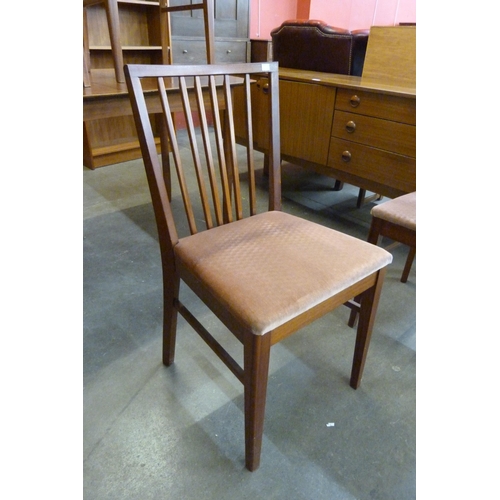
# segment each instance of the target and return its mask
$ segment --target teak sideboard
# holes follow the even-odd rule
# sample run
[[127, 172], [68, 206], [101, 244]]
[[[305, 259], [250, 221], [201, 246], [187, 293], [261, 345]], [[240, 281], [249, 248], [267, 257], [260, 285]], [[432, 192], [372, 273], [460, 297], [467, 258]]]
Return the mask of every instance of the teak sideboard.
[[[362, 76], [352, 76], [280, 67], [280, 95], [281, 151], [282, 159], [332, 177], [339, 182], [345, 182], [387, 197], [393, 198], [416, 190], [416, 27], [391, 26], [387, 27], [371, 27]], [[263, 78], [254, 85], [257, 103], [252, 112], [258, 115], [253, 119], [261, 126], [255, 134], [255, 148], [265, 152], [267, 141], [266, 111], [267, 101], [266, 90], [267, 82]], [[238, 126], [245, 126], [241, 116]]]
[[[416, 93], [414, 88], [396, 86], [358, 77], [280, 68], [280, 97], [281, 151], [282, 159], [336, 179], [385, 196], [394, 197], [416, 190]], [[259, 94], [258, 104], [253, 111], [256, 115], [265, 116], [266, 100], [266, 80], [259, 80], [253, 90]], [[267, 134], [265, 123], [261, 118], [259, 129], [255, 135], [255, 148], [264, 152]]]

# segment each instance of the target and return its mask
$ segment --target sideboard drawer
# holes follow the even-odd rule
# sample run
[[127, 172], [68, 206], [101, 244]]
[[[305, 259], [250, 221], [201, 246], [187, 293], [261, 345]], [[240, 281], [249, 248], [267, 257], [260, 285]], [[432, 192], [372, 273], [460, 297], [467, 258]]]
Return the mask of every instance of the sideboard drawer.
[[343, 89], [338, 89], [337, 93], [335, 109], [380, 118], [412, 125], [416, 125], [416, 100], [412, 99], [373, 92], [362, 91], [355, 89]]
[[416, 157], [416, 127], [411, 125], [357, 114], [351, 112], [339, 111], [335, 111], [332, 132], [332, 136], [400, 154], [413, 157]]
[[329, 151], [328, 166], [347, 173], [389, 186], [408, 193], [416, 190], [416, 159], [406, 156], [332, 137]]

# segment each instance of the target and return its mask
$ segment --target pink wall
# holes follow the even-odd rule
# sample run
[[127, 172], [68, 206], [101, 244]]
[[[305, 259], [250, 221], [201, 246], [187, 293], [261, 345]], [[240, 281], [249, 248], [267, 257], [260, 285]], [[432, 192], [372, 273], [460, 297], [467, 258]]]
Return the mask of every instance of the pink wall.
[[327, 1], [321, 0], [250, 0], [250, 38], [270, 39], [270, 31], [288, 19], [305, 18], [322, 20], [328, 24], [338, 27], [352, 30], [368, 28], [373, 25], [395, 25], [402, 22], [416, 22], [416, 0], [331, 0]]
[[270, 31], [276, 27], [280, 26], [283, 21], [296, 18], [297, 12], [297, 0], [250, 0], [250, 38], [270, 39]]

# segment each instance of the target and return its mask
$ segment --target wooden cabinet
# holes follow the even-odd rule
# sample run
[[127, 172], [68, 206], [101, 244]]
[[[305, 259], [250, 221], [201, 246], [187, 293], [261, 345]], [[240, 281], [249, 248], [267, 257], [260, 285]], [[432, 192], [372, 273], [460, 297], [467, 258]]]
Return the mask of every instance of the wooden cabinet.
[[[206, 51], [204, 39], [196, 40], [190, 39], [186, 37], [178, 37], [172, 41], [172, 53], [174, 64], [202, 64], [206, 63]], [[230, 63], [245, 62], [249, 60], [249, 54], [248, 56], [249, 46], [248, 41], [244, 40], [217, 40], [215, 43], [215, 61], [218, 63]]]
[[[248, 36], [249, 30], [249, 0], [215, 0], [214, 5], [215, 57], [215, 62], [243, 62], [250, 61], [250, 44]], [[202, 63], [206, 62], [204, 38], [203, 15], [201, 10], [171, 12], [173, 62], [181, 64]], [[186, 0], [170, 0], [170, 5], [186, 4]]]
[[272, 46], [272, 40], [258, 39], [250, 39], [250, 58], [251, 62], [260, 62], [273, 61]]
[[[159, 2], [155, 0], [118, 0], [122, 49], [125, 64], [160, 64], [162, 60], [159, 14]], [[83, 126], [84, 165], [93, 168], [137, 158], [141, 156], [133, 119], [130, 115], [113, 113], [114, 116], [84, 121]], [[92, 87], [84, 89], [84, 99], [91, 99], [102, 93], [119, 96], [126, 92], [126, 85], [114, 82], [113, 63], [109, 34], [104, 7], [100, 4], [84, 9], [84, 22], [88, 34]], [[245, 62], [250, 60], [250, 48], [248, 36], [249, 10], [249, 0], [218, 0], [215, 5], [215, 62]], [[173, 59], [175, 64], [197, 64], [206, 62], [206, 54], [202, 10], [171, 13]], [[185, 0], [172, 0], [171, 5], [178, 3], [186, 3]]]
[[[282, 68], [280, 72], [280, 123], [282, 159], [336, 179], [385, 196], [394, 197], [416, 190], [416, 98], [414, 90], [410, 88], [394, 87], [383, 84], [365, 81], [360, 77], [356, 77]], [[256, 149], [266, 152], [268, 124], [266, 110], [267, 100], [265, 79], [255, 82], [253, 91], [257, 99], [253, 105], [254, 123], [258, 124], [254, 136]], [[244, 126], [243, 117], [238, 117], [239, 126]]]
[[373, 92], [361, 91], [357, 89], [339, 89], [337, 93], [328, 160], [327, 165], [344, 173], [344, 181], [391, 196], [395, 196], [416, 190], [416, 100]]
[[[261, 78], [252, 83], [250, 91], [251, 91], [252, 110], [253, 136], [254, 142], [253, 147], [257, 150], [266, 152], [269, 144], [269, 113], [268, 82], [267, 78]], [[235, 135], [240, 144], [245, 144], [246, 130], [246, 119], [245, 115], [242, 111], [246, 107], [243, 87], [238, 86], [233, 88], [233, 107], [235, 112], [234, 117]]]

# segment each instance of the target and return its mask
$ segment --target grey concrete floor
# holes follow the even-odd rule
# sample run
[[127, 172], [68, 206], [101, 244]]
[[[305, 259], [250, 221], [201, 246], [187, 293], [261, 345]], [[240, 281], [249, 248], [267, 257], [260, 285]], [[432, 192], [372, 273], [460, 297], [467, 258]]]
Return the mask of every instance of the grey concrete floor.
[[[416, 261], [406, 285], [399, 282], [407, 251], [402, 245], [390, 249], [395, 258], [388, 271], [361, 388], [354, 390], [348, 384], [355, 332], [346, 325], [349, 311], [343, 306], [274, 347], [272, 352], [261, 467], [251, 474], [244, 466], [243, 405], [242, 386], [180, 317], [175, 362], [169, 369], [161, 364], [161, 271], [156, 229], [141, 159], [90, 171], [84, 167], [84, 321], [83, 478], [85, 500], [114, 499], [285, 499], [289, 500], [354, 499], [406, 500], [416, 498], [415, 420], [416, 352]], [[335, 181], [306, 171], [286, 162], [283, 167], [283, 210], [365, 239], [369, 231], [371, 202], [356, 209], [357, 188], [346, 185], [341, 192], [331, 191]], [[182, 288], [183, 299], [195, 309], [208, 328], [216, 331], [238, 360], [239, 345], [186, 288]], [[259, 170], [260, 198], [266, 197], [265, 182]]]

